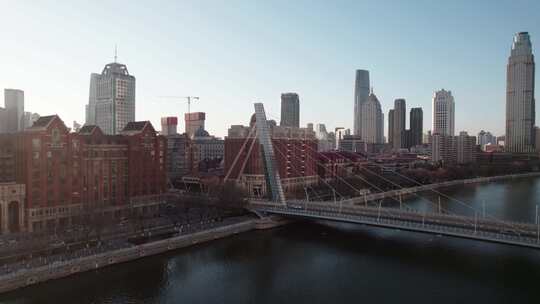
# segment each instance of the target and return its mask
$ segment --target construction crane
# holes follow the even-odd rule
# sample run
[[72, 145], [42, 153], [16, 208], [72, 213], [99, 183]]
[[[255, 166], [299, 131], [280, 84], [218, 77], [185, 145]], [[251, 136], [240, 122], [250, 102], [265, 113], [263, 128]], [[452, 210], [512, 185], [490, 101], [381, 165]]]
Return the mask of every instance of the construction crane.
[[191, 101], [198, 101], [199, 99], [199, 97], [195, 96], [161, 96], [158, 98], [169, 99], [176, 99], [178, 100], [183, 99], [187, 100], [188, 106], [188, 110], [187, 112], [189, 115], [190, 111]]

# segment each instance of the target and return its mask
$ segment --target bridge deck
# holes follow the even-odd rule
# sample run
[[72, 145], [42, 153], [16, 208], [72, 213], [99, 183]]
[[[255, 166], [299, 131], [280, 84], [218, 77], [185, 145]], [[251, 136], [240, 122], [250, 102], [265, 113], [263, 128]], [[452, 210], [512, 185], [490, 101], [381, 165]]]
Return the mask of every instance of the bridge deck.
[[278, 205], [270, 203], [252, 202], [251, 207], [255, 211], [289, 216], [354, 223], [426, 233], [446, 235], [451, 236], [535, 248], [540, 249], [540, 241], [538, 237], [538, 225], [508, 222], [489, 219], [481, 219], [469, 217], [435, 213], [422, 213], [411, 210], [401, 210], [397, 208], [381, 208], [323, 202], [304, 202], [296, 201], [287, 203], [287, 205]]

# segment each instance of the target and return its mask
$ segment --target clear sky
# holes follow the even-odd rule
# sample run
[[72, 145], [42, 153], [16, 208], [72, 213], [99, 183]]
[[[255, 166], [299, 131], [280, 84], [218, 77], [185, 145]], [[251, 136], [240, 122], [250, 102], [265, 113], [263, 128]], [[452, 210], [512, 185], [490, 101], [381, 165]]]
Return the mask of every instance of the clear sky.
[[[0, 48], [0, 88], [16, 88], [25, 90], [26, 109], [44, 115], [58, 113], [70, 127], [73, 120], [84, 123], [84, 106], [88, 101], [90, 73], [101, 72], [104, 65], [114, 60], [114, 45], [118, 44], [118, 61], [125, 64], [137, 80], [136, 120], [150, 120], [159, 129], [159, 118], [168, 115], [182, 116], [188, 107], [183, 103], [157, 98], [163, 95], [194, 95], [202, 98], [191, 110], [207, 112], [207, 128], [210, 133], [223, 137], [231, 124], [247, 124], [255, 101], [263, 102], [270, 117], [279, 120], [281, 92], [297, 92], [301, 99], [301, 124], [323, 122], [330, 130], [339, 125], [352, 128], [354, 76], [356, 69], [369, 69], [373, 89], [381, 102], [386, 118], [395, 98], [406, 97], [407, 107], [420, 106], [424, 109], [424, 132], [431, 128], [431, 99], [434, 91], [443, 88], [451, 90], [456, 100], [456, 131], [465, 130], [475, 134], [482, 128], [500, 135], [504, 132], [506, 65], [514, 32], [525, 31], [530, 33], [535, 55], [540, 51], [540, 0], [510, 0], [441, 1], [423, 0], [395, 1], [250, 0], [194, 1], [52, 1], [0, 0], [1, 43]], [[537, 75], [536, 88], [540, 87]]]

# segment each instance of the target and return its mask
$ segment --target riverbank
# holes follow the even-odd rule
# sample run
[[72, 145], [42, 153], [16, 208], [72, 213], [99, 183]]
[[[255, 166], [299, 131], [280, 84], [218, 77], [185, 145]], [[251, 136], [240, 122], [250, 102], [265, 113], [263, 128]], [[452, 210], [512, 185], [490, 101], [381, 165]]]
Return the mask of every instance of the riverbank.
[[62, 278], [84, 272], [98, 269], [117, 264], [136, 260], [149, 256], [155, 255], [209, 241], [256, 229], [265, 229], [272, 228], [286, 224], [288, 221], [278, 221], [254, 219], [246, 219], [239, 222], [189, 234], [172, 237], [126, 248], [123, 248], [103, 253], [62, 262], [55, 262], [46, 266], [43, 266], [30, 269], [23, 269], [0, 277], [0, 293], [4, 293], [10, 291], [55, 279]]

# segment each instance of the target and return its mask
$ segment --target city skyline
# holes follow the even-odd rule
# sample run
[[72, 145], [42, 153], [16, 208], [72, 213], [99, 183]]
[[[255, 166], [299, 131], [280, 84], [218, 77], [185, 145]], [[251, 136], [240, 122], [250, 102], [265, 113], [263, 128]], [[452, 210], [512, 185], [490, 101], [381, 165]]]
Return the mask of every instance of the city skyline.
[[[516, 5], [492, 5], [484, 11], [482, 3], [463, 3], [443, 4], [449, 9], [448, 14], [458, 10], [455, 20], [486, 35], [462, 35], [461, 31], [448, 26], [426, 29], [425, 25], [434, 21], [433, 11], [441, 12], [436, 4], [387, 11], [388, 3], [366, 6], [377, 16], [394, 21], [386, 27], [376, 27], [372, 16], [366, 16], [364, 21], [375, 26], [366, 28], [356, 26], [358, 22], [343, 1], [331, 8], [321, 3], [315, 3], [309, 13], [300, 11], [302, 4], [286, 4], [286, 14], [303, 13], [305, 18], [298, 21], [288, 21], [269, 30], [258, 23], [257, 17], [274, 24], [273, 18], [282, 12], [285, 4], [242, 4], [239, 11], [217, 4], [213, 12], [206, 3], [164, 4], [157, 10], [164, 13], [163, 21], [143, 14], [146, 5], [140, 3], [125, 7], [125, 15], [121, 20], [96, 23], [89, 17], [124, 7], [122, 3], [106, 5], [102, 8], [87, 7], [83, 4], [49, 9], [23, 2], [11, 4], [19, 8], [0, 21], [5, 27], [24, 13], [28, 23], [6, 33], [6, 39], [16, 41], [20, 35], [35, 38], [41, 45], [38, 52], [27, 42], [8, 44], [1, 59], [0, 87], [24, 89], [26, 106], [43, 115], [57, 114], [69, 121], [84, 122], [84, 106], [88, 100], [88, 75], [113, 60], [114, 45], [119, 44], [118, 61], [130, 67], [130, 72], [137, 76], [137, 120], [149, 120], [157, 126], [162, 116], [184, 116], [187, 106], [183, 103], [159, 100], [159, 95], [201, 95], [201, 101], [193, 105], [193, 111], [207, 112], [208, 118], [208, 132], [224, 137], [228, 124], [242, 123], [251, 110], [252, 103], [258, 101], [267, 104], [269, 116], [279, 118], [281, 92], [293, 91], [302, 96], [303, 104], [300, 125], [308, 123], [324, 123], [331, 129], [338, 126], [353, 129], [354, 72], [358, 69], [370, 70], [372, 81], [384, 113], [389, 110], [394, 99], [401, 97], [430, 114], [432, 93], [443, 87], [452, 91], [456, 101], [456, 132], [463, 130], [476, 135], [482, 128], [498, 135], [504, 135], [505, 67], [513, 36], [516, 32], [529, 31], [534, 50], [540, 28], [531, 17], [538, 3], [522, 1], [530, 10], [522, 10]], [[296, 37], [303, 37], [305, 43], [287, 52], [271, 46], [275, 42], [285, 44]], [[102, 29], [114, 27], [117, 22], [131, 26], [140, 36], [130, 34], [131, 29], [116, 28], [106, 38], [98, 36]], [[326, 10], [336, 18], [330, 30], [318, 19]], [[60, 13], [67, 17], [61, 22], [75, 25], [67, 30], [52, 18]], [[234, 32], [220, 29], [220, 23], [229, 22]], [[292, 28], [290, 38], [279, 34], [286, 28]], [[475, 121], [475, 112], [485, 113], [483, 121]], [[218, 17], [195, 20], [203, 13]], [[172, 35], [183, 38], [173, 43], [166, 38]], [[431, 118], [426, 114], [424, 125], [431, 126]], [[406, 39], [401, 37], [404, 33], [421, 39]], [[339, 28], [354, 28], [337, 35]], [[480, 18], [470, 18], [468, 11], [478, 14]], [[156, 25], [151, 30], [143, 25], [150, 22]], [[398, 45], [400, 52], [394, 52], [390, 45]], [[276, 71], [266, 69], [276, 64]], [[59, 38], [60, 31], [65, 31], [65, 36]], [[86, 28], [89, 22], [96, 28]], [[198, 36], [205, 34], [205, 42]], [[322, 58], [332, 58], [326, 63]], [[188, 29], [197, 29], [194, 34]], [[231, 46], [240, 41], [240, 46]], [[147, 37], [152, 43], [144, 42]]]

